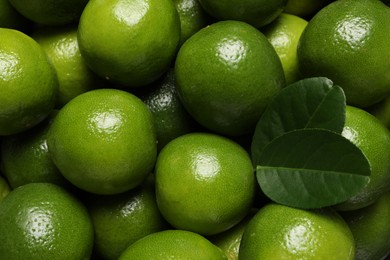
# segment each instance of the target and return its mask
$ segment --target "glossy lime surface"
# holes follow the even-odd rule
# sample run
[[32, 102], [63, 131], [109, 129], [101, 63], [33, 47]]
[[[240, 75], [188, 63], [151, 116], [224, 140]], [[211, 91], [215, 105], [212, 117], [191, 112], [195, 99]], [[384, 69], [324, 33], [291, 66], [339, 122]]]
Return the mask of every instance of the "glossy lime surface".
[[55, 27], [41, 27], [34, 29], [31, 35], [42, 47], [52, 62], [56, 70], [59, 82], [59, 91], [55, 107], [60, 108], [73, 98], [82, 93], [103, 86], [103, 79], [98, 78], [86, 65], [80, 53], [77, 38], [77, 25], [70, 25], [68, 26], [63, 26], [59, 28]]
[[183, 44], [178, 54], [175, 64], [175, 74], [178, 92], [183, 104], [194, 118], [202, 125], [214, 132], [231, 136], [251, 133], [261, 114], [269, 102], [285, 85], [285, 78], [281, 62], [275, 50], [264, 35], [255, 28], [245, 23], [237, 21], [222, 21], [211, 25], [199, 31]]
[[207, 235], [215, 234], [227, 230], [242, 220], [251, 208], [255, 189], [255, 178], [248, 154], [241, 146], [227, 138], [209, 133], [191, 133], [179, 137], [167, 144], [159, 154], [155, 168], [156, 180], [156, 195], [159, 208], [166, 220], [177, 229], [184, 229]]
[[227, 259], [223, 252], [204, 237], [196, 233], [182, 230], [168, 230], [154, 233], [139, 240], [130, 246], [124, 251], [119, 260], [146, 259], [186, 259], [190, 260], [207, 259], [220, 260]]
[[56, 113], [53, 112], [48, 118], [35, 127], [20, 134], [4, 137], [1, 143], [1, 155], [0, 159], [1, 161], [3, 174], [7, 179], [11, 187], [15, 188], [28, 183], [35, 182], [50, 182], [64, 187], [69, 185], [68, 181], [64, 178], [52, 161], [50, 157], [47, 145], [47, 133], [52, 120]]
[[30, 20], [38, 24], [53, 26], [58, 26], [71, 23], [73, 22], [77, 22], [85, 6], [88, 2], [88, 0], [37, 0], [33, 1], [23, 0], [8, 0], [15, 8], [19, 13], [26, 17]]
[[348, 226], [345, 222], [336, 212], [329, 209], [311, 210], [305, 210], [293, 208], [277, 204], [268, 204], [259, 210], [247, 225], [240, 244], [239, 259], [247, 260], [252, 259], [350, 259], [354, 259], [355, 249], [355, 245], [353, 236]]
[[80, 51], [86, 62], [92, 70], [105, 79], [127, 86], [135, 87], [149, 84], [161, 76], [169, 67], [173, 58], [176, 54], [180, 38], [180, 19], [172, 0], [91, 0], [83, 11], [78, 28]]
[[19, 31], [5, 28], [0, 28], [0, 93], [0, 135], [9, 135], [19, 133], [28, 129], [36, 125], [44, 119], [53, 109], [57, 94], [58, 88], [58, 81], [55, 70], [41, 46], [29, 36]]
[[184, 43], [188, 38], [201, 29], [207, 26], [211, 22], [211, 18], [209, 16], [205, 11], [200, 4], [198, 0], [174, 0], [175, 7], [179, 15], [181, 27], [180, 45]]
[[347, 106], [346, 113], [346, 120], [342, 135], [348, 139], [363, 151], [369, 162], [371, 167], [370, 182], [358, 193], [345, 202], [335, 207], [340, 210], [352, 210], [365, 207], [373, 203], [386, 192], [390, 189], [390, 161], [387, 159], [390, 158], [390, 131], [384, 126], [380, 120], [362, 109], [351, 106]]
[[282, 13], [273, 22], [266, 26], [260, 29], [270, 42], [275, 49], [282, 63], [283, 68], [285, 75], [287, 85], [295, 82], [302, 78], [301, 74], [299, 70], [299, 65], [297, 55], [297, 48], [300, 37], [303, 31], [306, 27], [308, 23], [307, 21], [297, 16], [288, 14]]
[[341, 214], [349, 226], [354, 236], [356, 244], [356, 255], [355, 259], [359, 260], [378, 259], [384, 259], [390, 252], [390, 226], [388, 220], [390, 217], [390, 193], [388, 192], [383, 195], [374, 203], [364, 208], [356, 210], [341, 212]]
[[88, 259], [92, 252], [93, 238], [93, 228], [88, 213], [83, 204], [68, 192], [56, 185], [47, 183], [31, 183], [20, 187], [9, 193], [0, 204], [0, 231], [2, 235], [0, 237], [0, 254], [2, 258], [7, 259]]
[[141, 98], [145, 103], [153, 115], [157, 136], [158, 145], [158, 150], [160, 150], [169, 142], [175, 138], [187, 133], [195, 131], [200, 128], [193, 118], [189, 115], [180, 100], [177, 92], [175, 79], [173, 70], [169, 70], [163, 78], [152, 85], [146, 92], [141, 95]]
[[390, 92], [390, 47], [388, 35], [390, 34], [390, 9], [380, 1], [374, 0], [345, 0], [341, 1], [334, 1], [318, 12], [310, 21], [300, 40], [298, 51], [298, 57], [302, 73], [305, 77], [318, 76], [326, 76], [342, 87], [345, 92], [348, 104], [360, 107], [366, 107], [378, 102], [387, 96]]
[[86, 203], [94, 226], [95, 235], [94, 238], [94, 248], [96, 255], [104, 259], [111, 259], [116, 260], [128, 246], [145, 236], [162, 230], [168, 228], [168, 225], [163, 218], [157, 207], [154, 189], [154, 184], [147, 183], [135, 189], [121, 194], [109, 196], [93, 195], [88, 198]]
[[101, 194], [111, 194], [124, 192], [139, 185], [153, 169], [157, 153], [156, 136], [152, 115], [145, 104], [139, 98], [125, 91], [113, 89], [100, 89], [90, 91], [80, 95], [73, 99], [59, 111], [48, 132], [47, 141], [50, 154], [55, 164], [63, 175], [76, 186], [89, 192]]

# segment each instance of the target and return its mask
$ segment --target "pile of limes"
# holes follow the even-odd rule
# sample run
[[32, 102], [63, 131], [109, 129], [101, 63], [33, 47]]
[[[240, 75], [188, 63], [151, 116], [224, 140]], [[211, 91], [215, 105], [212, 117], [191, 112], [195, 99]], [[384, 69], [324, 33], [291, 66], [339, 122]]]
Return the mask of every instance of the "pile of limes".
[[[123, 260], [174, 259], [216, 260], [221, 259], [383, 259], [390, 253], [390, 9], [388, 1], [373, 0], [137, 0], [0, 0], [0, 259], [119, 259]], [[309, 132], [334, 137], [342, 144], [322, 142], [321, 147], [307, 146], [305, 134]], [[322, 194], [312, 193], [310, 187], [318, 187], [320, 182], [337, 203], [316, 207], [306, 201], [325, 201]], [[278, 185], [269, 178], [260, 179], [260, 172], [280, 176]], [[295, 88], [282, 98], [277, 98], [291, 86]], [[290, 195], [300, 204], [288, 204]], [[261, 144], [261, 156], [253, 152]], [[353, 147], [340, 154], [341, 147]], [[334, 180], [338, 175], [344, 186]], [[285, 203], [276, 200], [285, 195]], [[290, 136], [304, 136], [298, 141]]]

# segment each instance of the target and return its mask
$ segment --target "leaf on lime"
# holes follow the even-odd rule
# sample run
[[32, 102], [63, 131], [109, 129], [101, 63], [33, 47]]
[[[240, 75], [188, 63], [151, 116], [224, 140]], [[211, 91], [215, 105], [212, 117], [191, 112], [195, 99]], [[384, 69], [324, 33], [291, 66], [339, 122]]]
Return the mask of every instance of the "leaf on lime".
[[280, 92], [268, 106], [262, 115], [256, 126], [251, 145], [251, 151], [253, 163], [256, 166], [263, 151], [266, 145], [276, 138], [292, 130], [310, 128], [318, 128], [327, 129], [341, 134], [345, 121], [345, 110], [346, 104], [345, 95], [342, 89], [327, 78], [323, 77], [316, 77], [314, 78], [308, 78], [301, 80], [286, 87]]
[[341, 203], [357, 193], [368, 184], [371, 170], [369, 162], [362, 151], [342, 135], [325, 129], [302, 129], [288, 132], [275, 138], [266, 146], [258, 159], [258, 164], [256, 174], [258, 182], [263, 192], [275, 202], [289, 206], [301, 208], [321, 208]]

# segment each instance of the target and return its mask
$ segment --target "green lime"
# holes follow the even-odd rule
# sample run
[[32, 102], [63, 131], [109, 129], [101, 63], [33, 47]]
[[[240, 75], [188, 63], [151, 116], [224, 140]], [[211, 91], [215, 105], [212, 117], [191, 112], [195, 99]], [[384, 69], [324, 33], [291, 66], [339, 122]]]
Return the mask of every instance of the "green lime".
[[352, 211], [340, 212], [341, 216], [345, 219], [351, 230], [354, 236], [356, 244], [356, 253], [355, 260], [384, 259], [390, 252], [390, 226], [389, 222], [390, 214], [390, 194], [388, 191], [372, 204], [364, 208]]
[[245, 22], [250, 24], [258, 28], [270, 23], [279, 16], [282, 12], [288, 1], [286, 0], [275, 0], [271, 1], [267, 0], [249, 0], [245, 1], [235, 0], [199, 0], [203, 8], [212, 16], [220, 20], [236, 20]]
[[240, 222], [248, 213], [252, 205], [255, 193], [255, 177], [248, 153], [238, 144], [227, 138], [218, 135], [207, 133], [190, 133], [179, 137], [167, 144], [159, 153], [155, 168], [156, 182], [156, 194], [158, 207], [165, 218], [174, 228], [192, 231], [204, 235], [212, 235], [225, 231]]
[[32, 1], [26, 0], [8, 0], [18, 12], [35, 23], [45, 25], [61, 25], [68, 24], [73, 22], [77, 22], [85, 6], [88, 2], [88, 0], [36, 0]]
[[313, 210], [304, 210], [271, 203], [261, 208], [246, 226], [241, 242], [239, 252], [239, 259], [243, 260], [260, 259], [264, 260], [271, 259], [322, 259], [333, 260], [348, 259], [353, 260], [355, 253], [355, 245], [352, 233], [345, 221], [334, 211], [328, 208]]
[[360, 192], [341, 204], [336, 206], [336, 209], [341, 210], [352, 210], [362, 208], [374, 202], [386, 192], [390, 189], [390, 160], [387, 159], [390, 158], [390, 132], [378, 119], [364, 110], [351, 106], [347, 106], [346, 113], [346, 120], [342, 135], [356, 145], [365, 155], [370, 163], [371, 169], [370, 181]]
[[299, 70], [299, 65], [297, 55], [297, 48], [300, 37], [302, 33], [307, 26], [308, 22], [300, 17], [289, 14], [282, 13], [279, 17], [270, 24], [262, 28], [261, 30], [268, 39], [272, 45], [275, 49], [282, 63], [285, 75], [287, 85], [295, 82], [301, 79], [302, 77]]
[[15, 10], [15, 9], [10, 3], [8, 0], [0, 0], [0, 27], [2, 28], [6, 28], [15, 29], [23, 31], [27, 29], [30, 25], [30, 21], [23, 16]]
[[331, 3], [319, 11], [310, 21], [302, 35], [298, 47], [298, 57], [301, 71], [305, 77], [321, 76], [330, 78], [336, 84], [342, 87], [345, 92], [348, 104], [359, 107], [367, 107], [378, 102], [390, 94], [390, 38], [390, 8], [378, 0], [339, 0]]
[[63, 26], [59, 28], [55, 27], [39, 27], [34, 30], [31, 35], [43, 48], [55, 67], [59, 82], [59, 91], [56, 106], [58, 109], [68, 102], [73, 98], [80, 94], [96, 88], [103, 85], [103, 81], [99, 78], [88, 68], [80, 54], [77, 39], [77, 26], [72, 25], [70, 26]]
[[40, 260], [45, 259], [88, 259], [91, 254], [93, 243], [93, 227], [87, 211], [83, 204], [72, 195], [65, 190], [54, 184], [48, 183], [31, 183], [19, 187], [11, 191], [0, 204], [0, 245], [0, 254], [3, 259], [36, 259]]
[[173, 70], [169, 70], [164, 77], [156, 82], [151, 86], [149, 86], [147, 91], [141, 96], [141, 98], [152, 112], [156, 129], [158, 145], [158, 149], [159, 151], [170, 141], [182, 135], [199, 129], [198, 125], [185, 109], [180, 100], [177, 93], [175, 79]]
[[93, 71], [105, 79], [127, 86], [136, 87], [149, 84], [158, 79], [169, 67], [177, 51], [180, 38], [180, 20], [173, 1], [169, 0], [90, 0], [85, 8], [81, 17], [78, 29], [78, 40], [82, 56]]
[[15, 188], [22, 185], [33, 182], [50, 182], [64, 187], [68, 187], [69, 183], [62, 175], [52, 161], [49, 155], [46, 136], [51, 123], [57, 112], [53, 112], [48, 118], [33, 128], [19, 134], [4, 137], [1, 144], [1, 161], [3, 168], [3, 173], [12, 188]]
[[227, 256], [228, 260], [238, 260], [239, 250], [240, 245], [243, 234], [247, 225], [252, 218], [258, 210], [258, 209], [253, 208], [247, 216], [239, 223], [233, 227], [223, 232], [216, 235], [207, 237], [210, 241], [224, 251]]
[[55, 70], [44, 51], [37, 42], [25, 34], [19, 31], [11, 29], [0, 28], [0, 111], [0, 135], [10, 135], [19, 133], [33, 127], [43, 120], [53, 109], [58, 89], [58, 81]]
[[175, 72], [178, 94], [183, 104], [196, 121], [208, 129], [217, 133], [233, 136], [248, 134], [253, 131], [260, 116], [270, 101], [285, 85], [285, 79], [282, 64], [275, 50], [265, 36], [254, 27], [246, 23], [238, 21], [221, 21], [200, 30], [184, 43], [180, 49], [175, 64]]
[[123, 252], [119, 259], [120, 260], [146, 259], [150, 260], [169, 259], [176, 259], [197, 260], [202, 259], [223, 260], [227, 259], [223, 252], [204, 237], [196, 233], [182, 230], [167, 230], [154, 233], [142, 238], [131, 245]]
[[287, 4], [284, 9], [284, 12], [287, 13], [291, 14], [307, 19], [309, 19], [324, 7], [331, 2], [335, 1], [333, 0], [288, 0]]
[[0, 176], [0, 202], [8, 195], [11, 190], [11, 189], [6, 179], [2, 176]]
[[103, 259], [117, 259], [126, 248], [139, 239], [147, 235], [166, 229], [168, 226], [157, 207], [154, 189], [154, 185], [147, 183], [130, 191], [121, 194], [106, 196], [108, 195], [91, 195], [88, 200], [87, 205], [94, 227], [95, 234], [94, 243], [95, 254]]
[[200, 4], [198, 0], [173, 0], [177, 11], [179, 15], [181, 27], [180, 46], [191, 36], [201, 29], [207, 26], [211, 22], [211, 18], [209, 16], [205, 11]]
[[389, 95], [380, 102], [368, 108], [366, 108], [367, 111], [372, 114], [376, 117], [389, 129], [390, 129], [390, 95]]
[[125, 91], [114, 89], [99, 89], [86, 92], [76, 97], [69, 102], [59, 111], [52, 124], [47, 135], [47, 141], [49, 152], [55, 164], [63, 175], [72, 183], [81, 189], [92, 193], [103, 194], [113, 194], [127, 191], [139, 185], [153, 169], [157, 153], [156, 136], [152, 115], [145, 104], [137, 97]]

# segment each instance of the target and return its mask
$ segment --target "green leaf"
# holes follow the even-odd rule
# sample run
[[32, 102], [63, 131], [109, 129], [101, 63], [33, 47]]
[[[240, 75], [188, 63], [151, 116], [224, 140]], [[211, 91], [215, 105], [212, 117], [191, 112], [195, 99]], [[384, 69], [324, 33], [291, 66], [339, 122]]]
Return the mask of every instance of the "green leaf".
[[339, 86], [333, 85], [333, 82], [326, 78], [322, 77], [308, 78], [292, 84], [283, 89], [267, 107], [257, 124], [252, 141], [251, 150], [253, 165], [258, 165], [258, 160], [265, 146], [277, 137], [285, 133], [293, 130], [309, 128], [321, 128], [336, 132], [341, 134], [345, 121], [345, 110], [346, 104], [344, 92]]
[[256, 174], [258, 182], [264, 194], [277, 203], [300, 208], [319, 208], [334, 205], [342, 202], [356, 194], [367, 185], [371, 171], [369, 162], [361, 150], [340, 134], [325, 129], [302, 129], [289, 132], [276, 138], [266, 146], [259, 159]]

